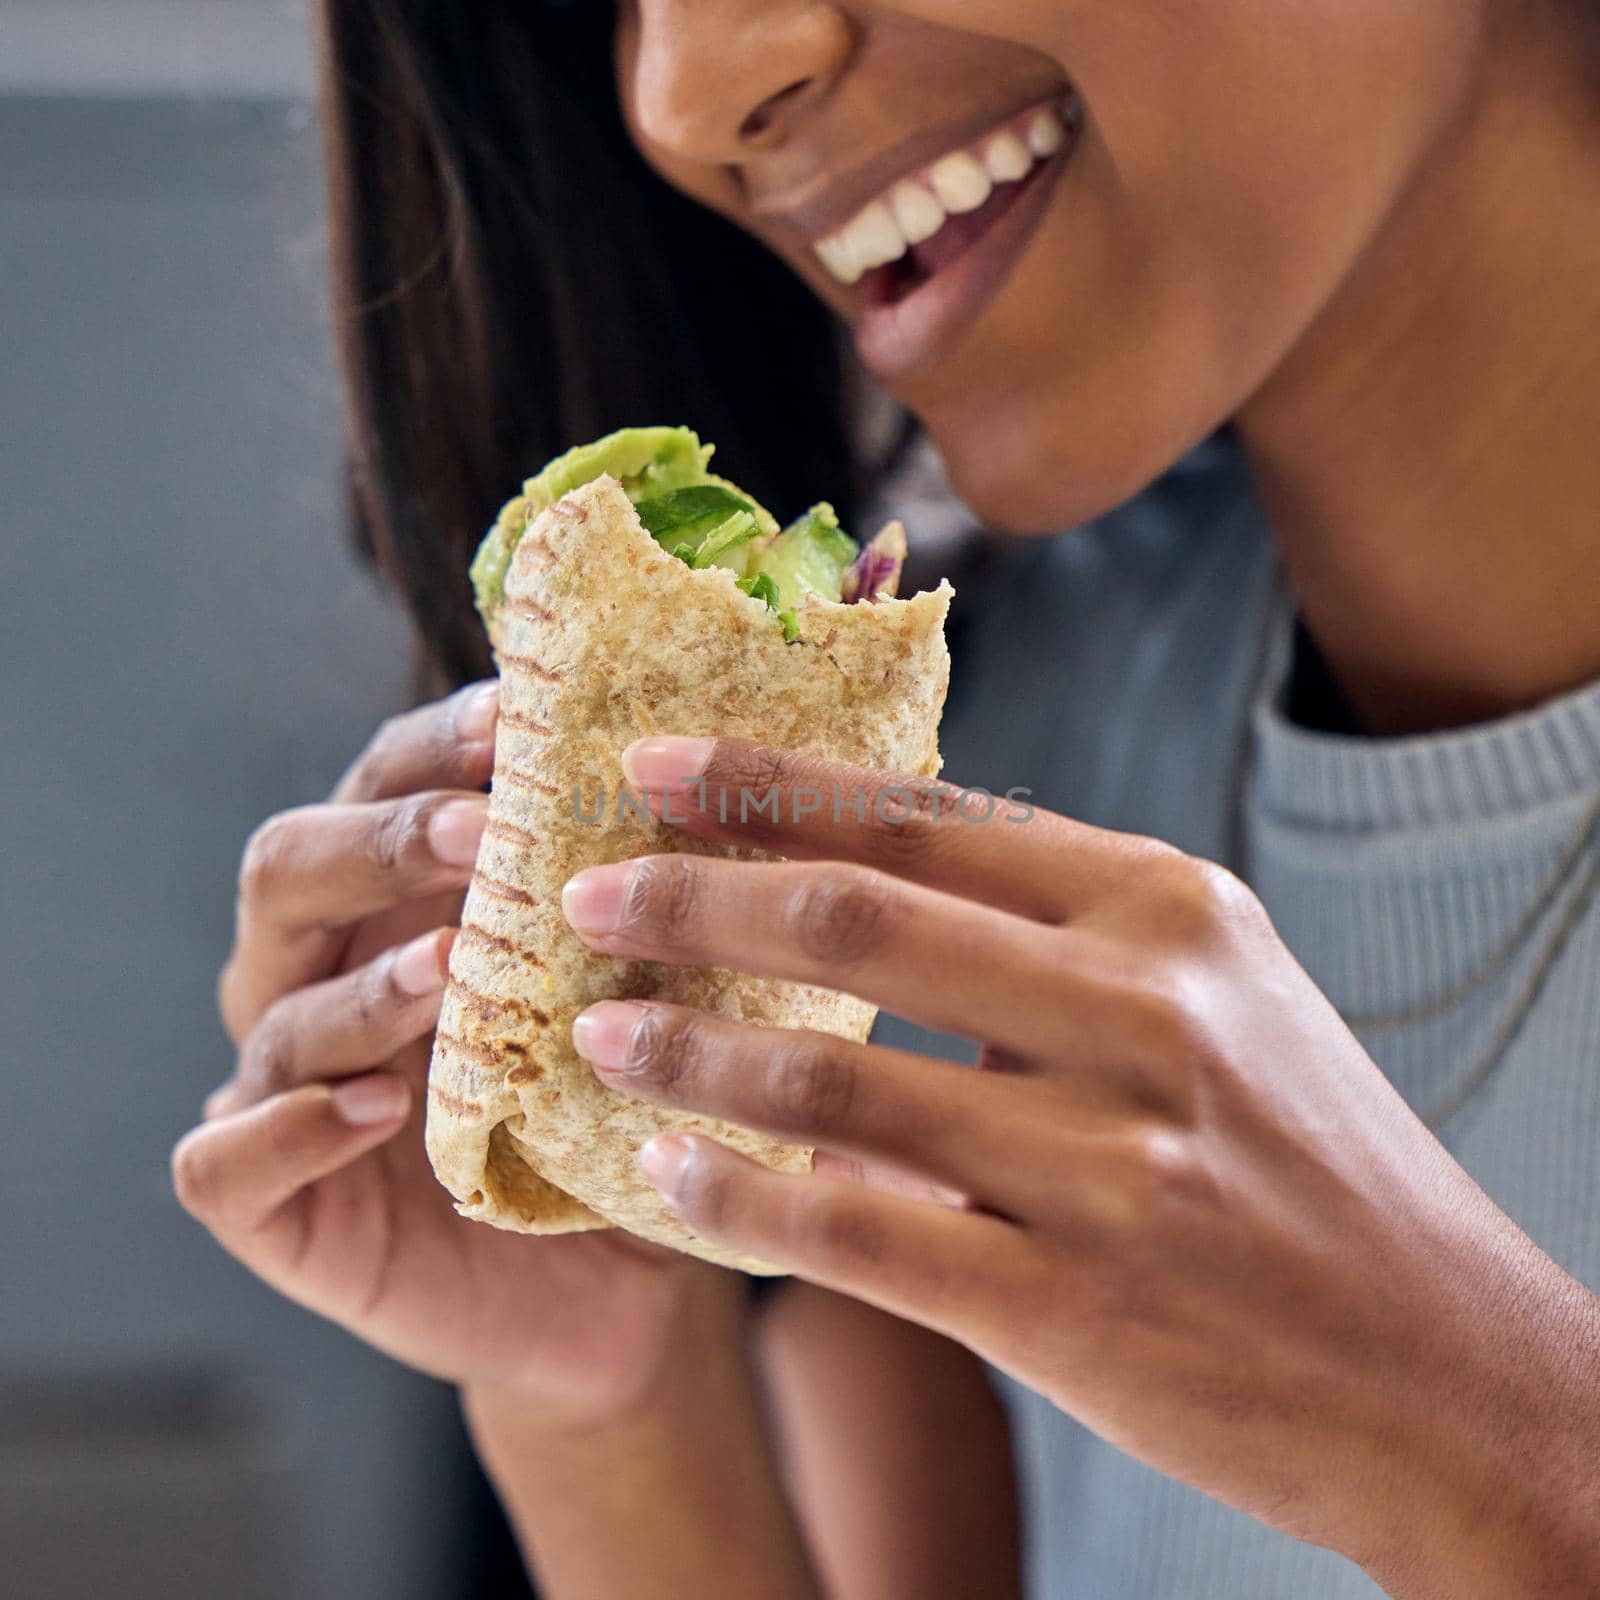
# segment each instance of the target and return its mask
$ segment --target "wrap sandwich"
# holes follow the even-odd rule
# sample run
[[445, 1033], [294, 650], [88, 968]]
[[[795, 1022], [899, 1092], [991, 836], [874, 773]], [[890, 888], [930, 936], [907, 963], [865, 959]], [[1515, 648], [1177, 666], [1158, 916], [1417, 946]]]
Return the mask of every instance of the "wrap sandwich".
[[864, 1041], [876, 1014], [867, 1002], [810, 986], [594, 955], [564, 921], [559, 897], [566, 880], [585, 867], [667, 850], [753, 857], [652, 821], [624, 784], [619, 758], [633, 740], [650, 734], [727, 735], [922, 777], [938, 772], [937, 729], [950, 671], [943, 633], [951, 588], [895, 599], [906, 541], [897, 523], [860, 548], [822, 503], [785, 528], [749, 495], [706, 469], [712, 450], [685, 428], [626, 429], [555, 460], [506, 506], [473, 562], [472, 579], [502, 683], [488, 821], [454, 951], [430, 1068], [426, 1144], [434, 1170], [464, 1216], [523, 1233], [557, 1233], [612, 1226], [750, 1272], [774, 1270], [697, 1238], [669, 1211], [635, 1164], [639, 1147], [662, 1131], [700, 1131], [777, 1170], [808, 1171], [813, 1152], [756, 1132], [614, 1094], [595, 1077], [570, 1042], [573, 1018], [597, 1000], [656, 998], [763, 1025], [822, 1030]]

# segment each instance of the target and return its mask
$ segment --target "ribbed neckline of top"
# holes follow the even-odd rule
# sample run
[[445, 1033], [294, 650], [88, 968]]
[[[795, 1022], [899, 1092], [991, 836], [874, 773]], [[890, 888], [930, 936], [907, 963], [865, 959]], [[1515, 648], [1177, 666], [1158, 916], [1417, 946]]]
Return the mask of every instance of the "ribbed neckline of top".
[[1310, 730], [1291, 721], [1284, 710], [1293, 643], [1294, 606], [1280, 578], [1267, 614], [1261, 675], [1250, 712], [1255, 801], [1281, 820], [1328, 831], [1364, 833], [1481, 822], [1592, 793], [1600, 778], [1600, 679], [1522, 713], [1462, 729], [1402, 737], [1372, 737]]

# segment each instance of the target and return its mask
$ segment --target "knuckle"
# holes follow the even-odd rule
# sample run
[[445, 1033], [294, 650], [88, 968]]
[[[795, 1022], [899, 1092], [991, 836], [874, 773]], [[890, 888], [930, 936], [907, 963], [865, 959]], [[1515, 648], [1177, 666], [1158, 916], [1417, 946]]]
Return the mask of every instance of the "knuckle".
[[869, 1269], [883, 1261], [888, 1252], [889, 1240], [886, 1226], [877, 1212], [848, 1192], [816, 1197], [804, 1209], [801, 1228], [807, 1253], [822, 1263], [846, 1269]]
[[1084, 1184], [1079, 1206], [1058, 1241], [1075, 1264], [1074, 1312], [1091, 1342], [1108, 1338], [1114, 1344], [1121, 1332], [1143, 1320], [1151, 1306], [1151, 1297], [1165, 1271], [1170, 1275], [1171, 1257], [1161, 1232], [1162, 1216], [1137, 1160], [1122, 1149], [1110, 1166], [1100, 1169]]
[[1174, 1130], [1150, 1126], [1135, 1133], [1130, 1141], [1129, 1166], [1137, 1213], [1147, 1228], [1160, 1229], [1164, 1220], [1175, 1212], [1186, 1211], [1209, 1190], [1203, 1165], [1198, 1158], [1191, 1141]]
[[1236, 874], [1216, 862], [1185, 856], [1172, 873], [1167, 895], [1167, 911], [1175, 919], [1175, 931], [1190, 938], [1210, 940], [1254, 927], [1265, 915], [1256, 896]]
[[864, 826], [868, 849], [874, 861], [893, 872], [927, 862], [947, 841], [957, 837], [950, 824], [956, 817], [957, 791], [922, 779], [883, 784], [864, 807]]
[[1123, 995], [1120, 1005], [1124, 1026], [1135, 1045], [1135, 1053], [1140, 1059], [1163, 1061], [1183, 1059], [1191, 1053], [1202, 1035], [1202, 1021], [1192, 994], [1183, 986], [1161, 974], [1144, 978]]
[[783, 1127], [796, 1127], [822, 1134], [833, 1134], [850, 1127], [857, 1098], [858, 1075], [854, 1067], [823, 1039], [801, 1038], [785, 1043], [774, 1055], [768, 1070], [766, 1099]]
[[217, 1012], [230, 1039], [236, 1047], [242, 1045], [247, 1029], [242, 994], [243, 978], [238, 951], [231, 954], [218, 974], [215, 986], [215, 1000]]
[[428, 770], [441, 775], [455, 774], [464, 768], [464, 748], [459, 726], [464, 712], [480, 688], [476, 684], [467, 686], [444, 699], [422, 707], [411, 713], [410, 741], [418, 747], [423, 763]]
[[294, 852], [297, 833], [294, 812], [277, 813], [258, 825], [247, 838], [241, 860], [238, 884], [240, 899], [257, 904], [269, 897], [281, 881]]
[[695, 1015], [652, 1006], [635, 1026], [629, 1039], [626, 1068], [630, 1075], [650, 1080], [669, 1095], [675, 1094], [696, 1076], [703, 1058], [703, 1032]]
[[295, 1052], [292, 1029], [282, 1003], [278, 1003], [265, 1012], [247, 1038], [241, 1054], [239, 1076], [254, 1092], [257, 1098], [263, 1098], [291, 1086], [295, 1080]]
[[870, 870], [829, 868], [820, 873], [808, 873], [792, 901], [792, 923], [799, 948], [810, 959], [848, 965], [858, 964], [878, 945], [887, 929], [894, 903], [893, 881]]
[[[283, 1098], [269, 1108], [261, 1126], [261, 1137], [267, 1166], [293, 1172], [316, 1147], [321, 1127], [306, 1116], [305, 1094]], [[326, 1090], [322, 1097], [326, 1105]]]
[[1131, 1039], [1134, 1061], [1154, 1071], [1161, 1105], [1182, 1119], [1194, 1116], [1201, 1085], [1216, 1078], [1225, 1058], [1203, 984], [1193, 976], [1167, 975], [1140, 985], [1130, 999], [1126, 1037]]
[[734, 741], [720, 742], [705, 777], [711, 786], [737, 790], [741, 788], [764, 794], [770, 788], [785, 789], [803, 780], [805, 775], [801, 761], [790, 752]]
[[1198, 1113], [1202, 1069], [1210, 1059], [1217, 1037], [1210, 1015], [1203, 969], [1196, 971], [1180, 959], [1132, 960], [1116, 946], [1098, 954], [1089, 981], [1076, 989], [1075, 1017], [1093, 1054], [1114, 1072], [1119, 1091], [1143, 1111], [1178, 1124], [1190, 1123]]
[[702, 1154], [687, 1165], [679, 1192], [679, 1204], [685, 1213], [692, 1217], [696, 1229], [712, 1234], [722, 1232], [733, 1205], [733, 1178], [722, 1161], [710, 1159]]
[[428, 806], [415, 797], [383, 808], [366, 834], [364, 842], [368, 859], [381, 874], [389, 875], [403, 871], [410, 863], [428, 860], [427, 838]]
[[1130, 1134], [1112, 1170], [1098, 1183], [1101, 1193], [1094, 1209], [1093, 1244], [1076, 1252], [1086, 1268], [1083, 1307], [1086, 1324], [1113, 1339], [1120, 1330], [1159, 1321], [1170, 1304], [1170, 1285], [1174, 1259], [1189, 1251], [1191, 1241], [1210, 1232], [1216, 1222], [1206, 1216], [1223, 1205], [1220, 1187], [1193, 1141], [1174, 1131], [1151, 1127]]
[[1260, 909], [1260, 903], [1253, 891], [1231, 869], [1212, 861], [1199, 861], [1197, 894], [1215, 922], [1232, 923], [1254, 916]]
[[381, 721], [358, 758], [358, 766], [368, 771], [386, 766], [405, 744], [412, 714], [408, 712], [391, 714]]
[[643, 859], [630, 876], [617, 930], [620, 937], [652, 943], [671, 943], [691, 933], [697, 921], [703, 889], [703, 878], [698, 861], [690, 856], [670, 855]]
[[404, 1002], [404, 997], [395, 980], [394, 972], [396, 953], [392, 949], [366, 965], [353, 979], [350, 1000], [355, 1029], [363, 1036], [381, 1033], [386, 1022]]
[[172, 1182], [176, 1197], [185, 1210], [200, 1219], [210, 1210], [211, 1194], [210, 1168], [203, 1154], [197, 1129], [182, 1137], [173, 1150], [170, 1161]]

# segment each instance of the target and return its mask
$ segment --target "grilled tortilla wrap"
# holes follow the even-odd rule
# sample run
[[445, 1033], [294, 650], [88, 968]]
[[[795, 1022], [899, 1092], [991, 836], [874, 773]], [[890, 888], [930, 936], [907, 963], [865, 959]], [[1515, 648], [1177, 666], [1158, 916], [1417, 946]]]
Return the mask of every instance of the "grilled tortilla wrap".
[[812, 1151], [762, 1134], [619, 1095], [604, 1086], [572, 1048], [571, 1022], [600, 999], [656, 998], [763, 1025], [824, 1030], [861, 1042], [870, 1031], [876, 1008], [856, 998], [793, 983], [594, 955], [561, 915], [561, 887], [581, 868], [669, 850], [756, 857], [694, 839], [644, 817], [624, 802], [620, 755], [635, 738], [658, 733], [733, 736], [924, 777], [938, 772], [937, 727], [949, 675], [943, 630], [951, 589], [858, 605], [802, 597], [787, 625], [726, 566], [693, 567], [649, 535], [623, 483], [605, 474], [556, 499], [528, 522], [529, 506], [514, 502], [507, 515], [525, 524], [498, 581], [489, 624], [503, 683], [489, 818], [453, 955], [430, 1071], [426, 1140], [433, 1168], [465, 1216], [517, 1231], [548, 1234], [610, 1225], [752, 1273], [774, 1270], [699, 1239], [669, 1211], [635, 1164], [639, 1147], [661, 1132], [700, 1131], [777, 1170], [809, 1170]]

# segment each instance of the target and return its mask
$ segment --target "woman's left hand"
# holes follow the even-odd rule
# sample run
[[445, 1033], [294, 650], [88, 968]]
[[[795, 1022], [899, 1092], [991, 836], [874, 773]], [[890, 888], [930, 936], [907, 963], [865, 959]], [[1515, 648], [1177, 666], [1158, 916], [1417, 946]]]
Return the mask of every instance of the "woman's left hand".
[[567, 916], [602, 954], [744, 971], [852, 992], [928, 1026], [982, 1042], [981, 1071], [820, 1034], [764, 1030], [665, 1005], [613, 1001], [579, 1018], [576, 1043], [613, 1089], [792, 1137], [845, 1160], [915, 1176], [925, 1198], [828, 1175], [778, 1175], [702, 1137], [664, 1137], [647, 1148], [646, 1170], [693, 1229], [956, 1337], [1131, 1454], [1297, 1536], [1340, 1549], [1398, 1595], [1600, 1593], [1600, 1516], [1596, 1515], [1598, 1304], [1499, 1212], [1413, 1114], [1278, 938], [1258, 900], [1230, 873], [1164, 845], [998, 802], [988, 821], [965, 820], [954, 787], [857, 770], [735, 742], [655, 739], [633, 746], [626, 767], [633, 788], [671, 796], [663, 815], [689, 832], [791, 858], [757, 863], [677, 853], [588, 870], [567, 887]]

